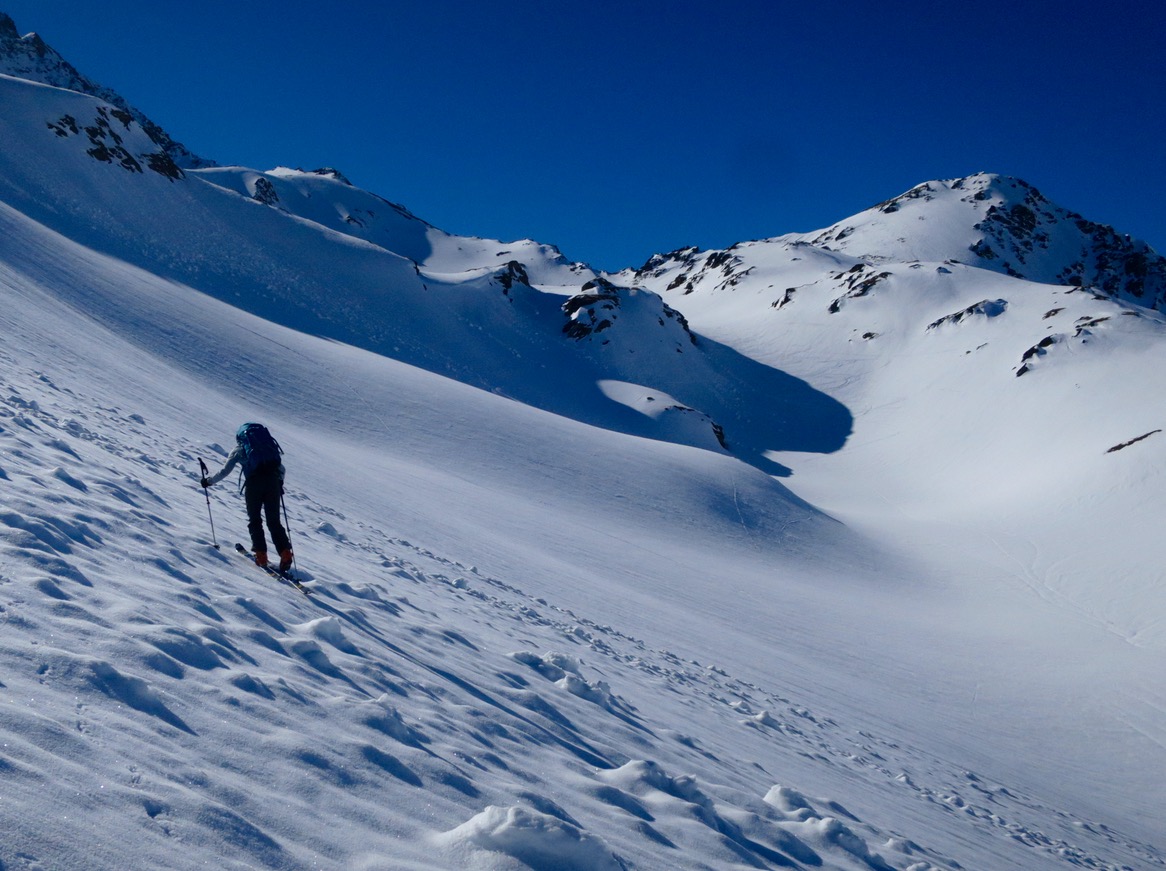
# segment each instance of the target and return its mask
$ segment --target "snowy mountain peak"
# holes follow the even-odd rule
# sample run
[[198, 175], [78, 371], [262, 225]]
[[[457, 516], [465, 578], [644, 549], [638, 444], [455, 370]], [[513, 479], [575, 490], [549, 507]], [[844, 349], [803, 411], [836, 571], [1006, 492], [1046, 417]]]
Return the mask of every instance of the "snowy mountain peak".
[[927, 182], [821, 231], [793, 238], [866, 260], [881, 261], [957, 261], [1041, 283], [1088, 287], [1112, 298], [1127, 300], [1162, 310], [1166, 305], [1166, 260], [1146, 244], [1054, 204], [1032, 185], [1018, 178], [980, 172], [964, 178]]
[[20, 39], [20, 35], [13, 19], [6, 13], [0, 11], [0, 41], [6, 41], [14, 39]]
[[21, 35], [14, 20], [7, 14], [0, 12], [0, 73], [91, 94], [99, 87], [83, 76], [36, 33]]
[[176, 141], [142, 112], [132, 106], [116, 92], [97, 83], [85, 76], [35, 33], [21, 36], [13, 18], [0, 11], [0, 74], [11, 76], [93, 96], [129, 114], [177, 166], [187, 169], [215, 166], [214, 162], [198, 156]]

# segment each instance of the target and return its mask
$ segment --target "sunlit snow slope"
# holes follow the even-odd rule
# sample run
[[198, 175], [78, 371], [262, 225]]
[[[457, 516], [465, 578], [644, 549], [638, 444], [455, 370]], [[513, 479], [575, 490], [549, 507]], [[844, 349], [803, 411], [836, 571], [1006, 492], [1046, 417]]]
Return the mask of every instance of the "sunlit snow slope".
[[[0, 868], [671, 869], [675, 868], [998, 869], [1162, 867], [1166, 756], [1161, 511], [1163, 317], [1129, 293], [1033, 283], [959, 258], [909, 262], [856, 216], [862, 252], [803, 236], [654, 258], [641, 272], [602, 277], [542, 244], [454, 238], [327, 171], [176, 168], [135, 121], [94, 97], [0, 76], [0, 661]], [[202, 497], [197, 458], [221, 463], [238, 423], [265, 420], [286, 448], [289, 524], [310, 598], [264, 575], [230, 551], [244, 531], [241, 501], [227, 481]], [[945, 232], [966, 248], [976, 234], [950, 220]]]

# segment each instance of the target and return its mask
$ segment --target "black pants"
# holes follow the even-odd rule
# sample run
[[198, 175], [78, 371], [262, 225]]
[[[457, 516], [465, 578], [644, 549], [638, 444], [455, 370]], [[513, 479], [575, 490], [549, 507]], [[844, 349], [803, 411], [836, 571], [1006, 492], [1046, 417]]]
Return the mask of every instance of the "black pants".
[[282, 488], [282, 479], [278, 471], [256, 470], [245, 482], [244, 493], [248, 522], [248, 527], [253, 551], [258, 552], [267, 550], [263, 529], [263, 514], [267, 525], [276, 552], [281, 553], [290, 547], [290, 541], [280, 519], [280, 511]]

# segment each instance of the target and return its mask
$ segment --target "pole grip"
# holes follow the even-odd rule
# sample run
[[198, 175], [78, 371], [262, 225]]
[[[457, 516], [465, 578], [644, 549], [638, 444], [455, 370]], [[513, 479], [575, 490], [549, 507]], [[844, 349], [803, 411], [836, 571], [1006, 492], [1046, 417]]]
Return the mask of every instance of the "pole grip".
[[[204, 487], [204, 495], [206, 499], [208, 514], [212, 536], [212, 543], [214, 548], [218, 550], [219, 546], [215, 532], [208, 490]], [[208, 470], [202, 458], [200, 456], [199, 461], [203, 481], [208, 477]]]

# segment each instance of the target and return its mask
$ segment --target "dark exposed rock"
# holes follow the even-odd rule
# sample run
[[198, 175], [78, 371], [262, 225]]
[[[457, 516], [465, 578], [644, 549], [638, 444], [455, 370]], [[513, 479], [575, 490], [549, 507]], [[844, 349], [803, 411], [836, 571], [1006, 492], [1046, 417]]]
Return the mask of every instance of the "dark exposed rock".
[[1155, 434], [1162, 432], [1162, 429], [1156, 429], [1142, 435], [1116, 445], [1106, 450], [1106, 453], [1112, 453], [1123, 449], [1146, 439]]
[[1043, 355], [1046, 348], [1050, 347], [1058, 341], [1057, 337], [1053, 336], [1047, 336], [1035, 345], [1029, 348], [1022, 356], [1022, 362], [1025, 362], [1034, 356]]
[[136, 157], [125, 146], [125, 140], [118, 130], [118, 126], [124, 132], [129, 132], [136, 120], [127, 112], [108, 106], [98, 106], [93, 124], [81, 125], [72, 115], [64, 115], [55, 122], [48, 122], [47, 127], [61, 138], [83, 135], [89, 140], [90, 146], [85, 152], [93, 158], [104, 163], [115, 164], [130, 172], [144, 173], [141, 161], [145, 161], [147, 168], [172, 180], [183, 178], [185, 174], [166, 151], [140, 153]]
[[719, 251], [711, 253], [706, 260], [706, 268], [711, 269], [716, 269], [722, 267], [732, 259], [733, 255], [728, 251]]
[[927, 326], [927, 330], [935, 329], [946, 324], [957, 324], [971, 317], [978, 315], [988, 318], [994, 318], [1004, 313], [1008, 305], [1007, 301], [1002, 299], [984, 300], [970, 306], [959, 312], [939, 318]]
[[1091, 329], [1109, 320], [1108, 316], [1093, 318], [1085, 317], [1078, 319], [1074, 335], [1075, 338], [1084, 335], [1088, 335]]
[[619, 295], [616, 288], [603, 278], [588, 282], [582, 287], [582, 292], [568, 299], [561, 307], [568, 320], [562, 331], [571, 338], [582, 339], [595, 332], [601, 332], [611, 326], [610, 318], [604, 315], [614, 312], [619, 306]]
[[792, 302], [793, 296], [798, 289], [791, 287], [786, 289], [782, 297], [772, 303], [772, 308], [780, 309]]
[[80, 130], [75, 118], [67, 114], [54, 123], [50, 121], [47, 126], [51, 129], [55, 131], [58, 136], [65, 137], [78, 134]]
[[[1166, 310], [1166, 260], [1144, 243], [1119, 234], [1111, 227], [1089, 221], [1050, 202], [1034, 186], [1020, 180], [983, 176], [971, 180], [979, 188], [968, 202], [992, 201], [975, 228], [982, 236], [970, 249], [991, 268], [1002, 268], [1007, 274], [1032, 280], [1070, 285], [1087, 285], [1108, 298], [1130, 298], [1160, 310]], [[1061, 251], [1072, 252], [1072, 256], [1057, 263]]]
[[1029, 361], [1045, 355], [1050, 347], [1060, 341], [1060, 336], [1046, 336], [1033, 346], [1024, 352], [1021, 359], [1022, 364], [1016, 372], [1017, 378], [1031, 370], [1030, 369]]
[[509, 298], [511, 289], [518, 284], [529, 287], [529, 277], [524, 265], [517, 261], [512, 260], [507, 263], [506, 267], [495, 275], [495, 279], [503, 289], [503, 294]]
[[996, 252], [982, 239], [971, 245], [970, 250], [976, 255], [987, 260], [994, 260], [997, 256]]
[[177, 180], [184, 177], [185, 173], [174, 161], [168, 152], [160, 151], [144, 155], [149, 169], [172, 180]]
[[252, 199], [269, 206], [276, 206], [279, 202], [279, 197], [274, 185], [268, 178], [260, 176], [256, 179]]
[[859, 263], [842, 273], [832, 276], [836, 281], [840, 281], [842, 286], [848, 288], [847, 292], [833, 301], [828, 308], [829, 313], [836, 313], [840, 311], [844, 300], [863, 297], [871, 292], [879, 283], [892, 276], [889, 271], [875, 272], [873, 267], [865, 263]]
[[695, 246], [688, 246], [663, 254], [656, 254], [649, 258], [635, 273], [637, 281], [650, 276], [657, 276], [672, 265], [679, 264], [688, 264], [692, 262], [696, 255], [700, 253], [700, 249]]
[[[917, 199], [928, 201], [934, 199], [935, 190], [929, 182], [917, 186], [899, 196], [879, 204], [873, 207], [885, 214], [891, 214], [897, 212], [905, 202]], [[835, 239], [843, 238], [844, 236], [830, 233], [830, 239], [823, 238], [823, 242]], [[842, 230], [845, 235], [847, 227]], [[815, 239], [814, 244], [820, 244]]]

